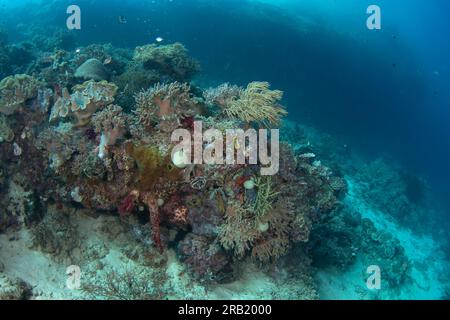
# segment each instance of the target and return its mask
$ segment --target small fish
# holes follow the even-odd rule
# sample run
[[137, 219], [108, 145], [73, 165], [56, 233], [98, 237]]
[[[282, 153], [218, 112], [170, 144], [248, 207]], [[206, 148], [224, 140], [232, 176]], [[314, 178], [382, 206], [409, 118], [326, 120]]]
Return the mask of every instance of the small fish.
[[118, 18], [119, 23], [122, 24], [126, 24], [127, 22], [126, 18], [124, 16], [120, 15]]
[[156, 40], [158, 42], [162, 42], [164, 39], [161, 37], [157, 37]]
[[112, 61], [112, 57], [107, 57], [103, 62], [104, 65], [107, 65], [111, 63]]

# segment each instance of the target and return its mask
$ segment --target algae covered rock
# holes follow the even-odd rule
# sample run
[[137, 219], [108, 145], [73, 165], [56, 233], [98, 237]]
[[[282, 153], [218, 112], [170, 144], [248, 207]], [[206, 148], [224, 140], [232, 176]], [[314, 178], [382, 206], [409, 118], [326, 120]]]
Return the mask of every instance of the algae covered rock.
[[0, 114], [0, 143], [5, 142], [11, 142], [14, 138], [14, 133], [11, 129], [7, 122], [7, 118], [4, 115]]
[[61, 209], [57, 209], [56, 207], [52, 206], [46, 216], [35, 226], [31, 230], [33, 247], [45, 253], [53, 255], [55, 259], [60, 259], [68, 256], [70, 257], [73, 250], [79, 246], [79, 237], [77, 227], [71, 222], [70, 215], [71, 211], [65, 208]]
[[95, 58], [91, 58], [83, 63], [83, 64], [79, 66], [75, 72], [75, 77], [84, 79], [85, 80], [97, 80], [95, 81], [107, 80], [109, 77], [108, 73], [102, 62]]

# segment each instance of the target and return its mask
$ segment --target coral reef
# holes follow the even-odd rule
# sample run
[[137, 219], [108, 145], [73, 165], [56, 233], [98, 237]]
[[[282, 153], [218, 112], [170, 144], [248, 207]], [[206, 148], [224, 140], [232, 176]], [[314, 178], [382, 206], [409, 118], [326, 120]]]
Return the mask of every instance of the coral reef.
[[380, 158], [361, 167], [356, 177], [361, 183], [362, 187], [360, 191], [360, 196], [365, 199], [375, 207], [391, 216], [403, 225], [413, 228], [418, 232], [422, 232], [427, 228], [432, 228], [430, 219], [426, 219], [429, 213], [424, 207], [429, 200], [426, 184], [419, 177], [403, 172], [394, 163], [389, 163], [386, 159]]
[[76, 227], [70, 222], [70, 215], [74, 213], [69, 208], [57, 209], [54, 205], [49, 208], [48, 212], [40, 222], [35, 226], [31, 230], [33, 246], [41, 251], [52, 255], [60, 259], [63, 259], [70, 256], [72, 251], [79, 246], [79, 238]]
[[[261, 262], [275, 261], [287, 253], [292, 243], [308, 241], [312, 222], [317, 219], [318, 214], [331, 210], [337, 203], [337, 197], [342, 190], [334, 190], [329, 183], [331, 177], [324, 167], [320, 165], [310, 171], [303, 171], [303, 166], [310, 166], [303, 158], [294, 156], [287, 144], [280, 151], [280, 159], [285, 159], [280, 165], [280, 172], [273, 181], [272, 178], [255, 178], [254, 189], [245, 189], [243, 184], [251, 178], [244, 178], [244, 182], [240, 180], [243, 193], [237, 197], [239, 202], [234, 201], [228, 202], [225, 213], [226, 221], [221, 227], [219, 238], [225, 248], [234, 252], [236, 256], [242, 257], [249, 251], [252, 257]], [[289, 180], [289, 185], [284, 184]]]
[[160, 46], [153, 44], [137, 47], [135, 50], [133, 59], [136, 61], [141, 62], [146, 69], [155, 69], [177, 81], [182, 81], [187, 80], [197, 72], [199, 71], [199, 66], [198, 62], [191, 58], [183, 45], [179, 43], [175, 43], [173, 44]]
[[8, 124], [7, 117], [3, 115], [0, 114], [0, 143], [5, 141], [7, 142], [11, 142], [14, 138], [14, 133]]
[[135, 115], [135, 124], [133, 129], [136, 135], [140, 134], [142, 139], [146, 132], [152, 132], [153, 127], [164, 132], [171, 132], [180, 126], [182, 119], [197, 114], [201, 113], [201, 106], [199, 101], [192, 96], [190, 86], [185, 83], [174, 82], [169, 84], [157, 84], [146, 91], [142, 91], [135, 95], [135, 110], [133, 111]]
[[181, 260], [185, 263], [200, 282], [209, 282], [220, 283], [232, 280], [233, 274], [231, 267], [231, 261], [221, 246], [217, 242], [210, 238], [192, 233], [186, 236], [178, 245], [178, 253]]
[[115, 105], [111, 105], [100, 111], [95, 113], [92, 119], [92, 123], [97, 133], [101, 134], [99, 149], [98, 154], [100, 158], [104, 158], [107, 151], [108, 146], [112, 146], [116, 143], [118, 139], [122, 138], [126, 131], [127, 126], [128, 118], [122, 111], [122, 107]]
[[362, 218], [358, 212], [353, 212], [345, 206], [324, 215], [314, 227], [311, 233], [311, 240], [308, 245], [312, 254], [315, 265], [321, 267], [336, 267], [342, 270], [346, 270], [359, 259], [363, 260], [365, 264], [370, 265], [374, 264], [379, 266], [383, 271], [384, 278], [387, 282], [390, 288], [395, 288], [400, 286], [408, 279], [411, 265], [405, 254], [404, 248], [400, 245], [399, 241], [386, 231], [377, 229], [371, 221], [366, 218]]
[[3, 79], [0, 83], [0, 113], [7, 115], [9, 115], [17, 111], [26, 107], [27, 101], [37, 96], [39, 86], [39, 82], [34, 78], [28, 75], [22, 74], [10, 76]]
[[105, 272], [101, 279], [96, 278], [89, 281], [81, 288], [91, 299], [125, 300], [160, 300], [170, 292], [162, 292], [156, 287], [155, 289], [155, 282], [161, 282], [162, 280], [158, 278], [158, 275], [149, 273], [146, 269], [142, 268], [138, 271], [134, 268], [130, 268], [118, 271], [113, 269], [108, 272]]
[[33, 294], [32, 292], [32, 288], [29, 284], [24, 281], [20, 279], [11, 279], [0, 273], [0, 300], [26, 300], [30, 298]]
[[77, 85], [72, 88], [73, 93], [70, 95], [67, 89], [62, 89], [62, 94], [56, 101], [52, 109], [50, 116], [49, 121], [53, 121], [59, 118], [64, 118], [72, 115], [76, 120], [76, 126], [85, 126], [90, 122], [92, 114], [105, 106], [114, 102], [114, 97], [117, 91], [117, 87], [115, 84], [104, 81], [98, 82], [91, 80], [79, 85]]
[[[286, 112], [279, 104], [283, 92], [269, 89], [268, 82], [251, 82], [246, 89], [227, 84], [204, 92], [187, 81], [199, 68], [180, 43], [166, 46], [151, 45], [136, 48], [132, 62], [126, 50], [117, 51], [105, 44], [80, 48], [78, 52], [54, 51], [41, 54], [31, 68], [36, 77], [17, 75], [2, 81], [2, 113], [0, 119], [0, 133], [3, 138], [0, 171], [6, 179], [0, 186], [5, 192], [0, 198], [0, 204], [9, 209], [0, 216], [0, 229], [27, 227], [31, 229], [33, 248], [65, 261], [77, 258], [78, 246], [79, 230], [72, 222], [76, 210], [88, 210], [98, 216], [116, 215], [122, 225], [134, 238], [134, 248], [125, 250], [129, 259], [147, 266], [162, 267], [171, 248], [176, 248], [177, 257], [196, 280], [209, 285], [229, 282], [238, 278], [240, 266], [250, 262], [269, 272], [292, 258], [290, 253], [295, 252], [304, 272], [294, 280], [304, 283], [304, 291], [298, 294], [310, 298], [317, 295], [311, 283], [311, 265], [306, 245], [309, 241], [311, 231], [324, 215], [335, 209], [346, 190], [345, 180], [323, 164], [311, 150], [298, 150], [288, 143], [280, 144], [280, 165], [278, 174], [268, 177], [260, 175], [261, 163], [224, 165], [216, 164], [180, 164], [172, 153], [174, 145], [170, 138], [174, 129], [183, 129], [193, 133], [195, 121], [202, 121], [204, 129], [216, 128], [225, 134], [227, 129], [244, 129], [278, 125]], [[145, 269], [142, 279], [137, 275], [113, 269], [100, 283], [88, 282], [83, 290], [86, 294], [102, 298], [153, 299], [169, 295], [143, 280], [155, 277]], [[112, 238], [123, 236], [123, 231], [109, 230]], [[79, 85], [79, 78], [90, 79]]]
[[106, 80], [109, 78], [107, 71], [103, 64], [97, 59], [91, 58], [78, 67], [75, 72], [74, 77], [81, 78], [85, 80], [93, 80], [97, 81]]
[[255, 122], [266, 126], [279, 125], [282, 117], [288, 113], [278, 103], [282, 98], [284, 92], [277, 90], [269, 90], [269, 82], [252, 82], [244, 89], [239, 89], [233, 86], [227, 84], [206, 93], [205, 98], [209, 101], [221, 107], [226, 116], [239, 119], [245, 122]]

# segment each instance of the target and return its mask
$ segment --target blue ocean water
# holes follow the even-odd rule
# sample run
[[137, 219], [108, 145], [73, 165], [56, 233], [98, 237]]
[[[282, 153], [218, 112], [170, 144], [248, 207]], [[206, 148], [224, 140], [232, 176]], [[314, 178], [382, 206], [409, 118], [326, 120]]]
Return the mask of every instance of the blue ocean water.
[[[450, 187], [450, 3], [445, 0], [424, 1], [420, 0], [313, 0], [309, 1], [291, 0], [210, 0], [98, 1], [86, 0], [68, 1], [0, 1], [0, 27], [8, 32], [9, 42], [27, 41], [38, 30], [49, 28], [64, 28], [67, 18], [66, 7], [71, 4], [78, 4], [82, 11], [82, 29], [73, 31], [74, 43], [69, 43], [66, 51], [96, 43], [110, 43], [115, 47], [131, 48], [153, 42], [160, 36], [164, 43], [182, 42], [200, 63], [202, 72], [192, 80], [201, 87], [215, 86], [227, 82], [243, 86], [252, 81], [269, 81], [272, 87], [284, 90], [283, 104], [289, 113], [288, 119], [314, 128], [332, 136], [354, 154], [369, 162], [381, 156], [385, 156], [400, 164], [402, 173], [410, 177], [425, 178], [438, 208], [428, 218], [438, 223], [445, 232], [449, 231]], [[381, 30], [369, 30], [366, 26], [368, 5], [377, 4], [381, 9]], [[127, 23], [119, 23], [119, 16]]]

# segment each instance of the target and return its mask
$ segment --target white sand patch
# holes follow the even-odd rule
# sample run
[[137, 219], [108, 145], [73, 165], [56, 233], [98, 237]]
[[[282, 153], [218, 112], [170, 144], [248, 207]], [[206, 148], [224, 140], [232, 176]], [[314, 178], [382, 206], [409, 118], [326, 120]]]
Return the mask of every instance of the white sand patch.
[[[30, 237], [29, 232], [25, 230], [12, 234], [4, 234], [0, 235], [0, 262], [4, 267], [3, 274], [10, 278], [18, 278], [26, 282], [31, 285], [36, 299], [72, 299], [78, 296], [78, 292], [69, 290], [66, 286], [66, 269], [69, 265], [55, 263], [51, 258], [41, 252], [29, 249], [30, 243]], [[11, 236], [15, 239], [10, 241]]]
[[227, 284], [214, 286], [211, 288], [212, 292], [210, 297], [213, 299], [226, 299], [233, 300], [246, 299], [250, 300], [265, 299], [273, 299], [273, 293], [277, 290], [277, 286], [272, 278], [257, 269], [255, 265], [251, 263], [244, 263], [243, 268], [242, 277], [234, 282]]

